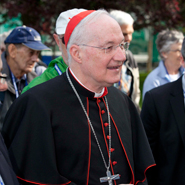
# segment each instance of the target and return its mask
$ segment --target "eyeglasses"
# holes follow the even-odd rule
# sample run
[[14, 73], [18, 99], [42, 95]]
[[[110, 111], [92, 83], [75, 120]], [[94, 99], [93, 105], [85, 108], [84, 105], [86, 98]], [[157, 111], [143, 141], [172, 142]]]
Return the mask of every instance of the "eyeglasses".
[[78, 44], [78, 46], [84, 46], [91, 47], [99, 49], [104, 50], [105, 53], [110, 53], [115, 50], [119, 47], [122, 49], [120, 50], [127, 51], [129, 47], [129, 43], [127, 42], [123, 42], [125, 41], [122, 42], [119, 44], [115, 46], [114, 45], [107, 47], [103, 48], [105, 47], [100, 47], [94, 46], [83, 44]]

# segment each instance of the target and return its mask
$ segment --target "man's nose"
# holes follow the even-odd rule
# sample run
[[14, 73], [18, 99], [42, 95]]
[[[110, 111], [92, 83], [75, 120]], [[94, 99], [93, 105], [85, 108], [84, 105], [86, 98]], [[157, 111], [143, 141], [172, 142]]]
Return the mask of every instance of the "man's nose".
[[130, 43], [132, 39], [132, 34], [127, 34], [129, 35], [124, 36], [125, 40], [125, 42], [129, 42]]
[[32, 57], [32, 59], [34, 62], [38, 62], [39, 61], [38, 54], [34, 54]]

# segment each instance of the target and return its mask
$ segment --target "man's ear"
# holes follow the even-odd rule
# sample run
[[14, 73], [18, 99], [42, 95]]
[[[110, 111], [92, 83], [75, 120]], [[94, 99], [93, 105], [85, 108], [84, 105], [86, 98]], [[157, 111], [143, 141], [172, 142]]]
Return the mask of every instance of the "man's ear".
[[77, 45], [72, 45], [70, 48], [69, 53], [70, 51], [71, 56], [76, 62], [81, 63], [82, 63], [81, 56], [81, 48]]
[[11, 58], [15, 58], [17, 51], [17, 49], [15, 45], [14, 44], [10, 44], [8, 47], [8, 52]]

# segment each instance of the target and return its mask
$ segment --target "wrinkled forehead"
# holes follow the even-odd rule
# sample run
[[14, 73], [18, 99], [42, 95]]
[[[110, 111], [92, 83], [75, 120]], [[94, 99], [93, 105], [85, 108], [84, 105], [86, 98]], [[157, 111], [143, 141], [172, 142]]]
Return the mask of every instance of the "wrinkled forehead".
[[107, 43], [119, 43], [124, 40], [124, 36], [123, 35], [120, 27], [118, 23], [112, 18], [107, 15], [102, 15], [97, 21], [89, 25], [89, 31], [93, 38], [92, 37], [92, 42], [95, 41], [99, 43], [100, 45], [104, 45]]

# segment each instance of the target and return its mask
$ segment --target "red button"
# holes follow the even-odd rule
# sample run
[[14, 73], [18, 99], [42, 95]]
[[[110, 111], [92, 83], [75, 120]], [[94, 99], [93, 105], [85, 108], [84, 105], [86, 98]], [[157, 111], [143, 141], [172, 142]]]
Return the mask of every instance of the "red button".
[[110, 139], [110, 136], [108, 134], [107, 139]]
[[111, 152], [112, 152], [116, 149], [113, 148], [111, 148]]
[[100, 103], [102, 101], [99, 99], [97, 99], [97, 103]]
[[106, 128], [109, 124], [108, 123], [104, 123], [104, 125]]
[[106, 112], [103, 110], [102, 109], [101, 114], [104, 114]]
[[117, 161], [113, 161], [112, 164], [115, 165], [117, 164]]

